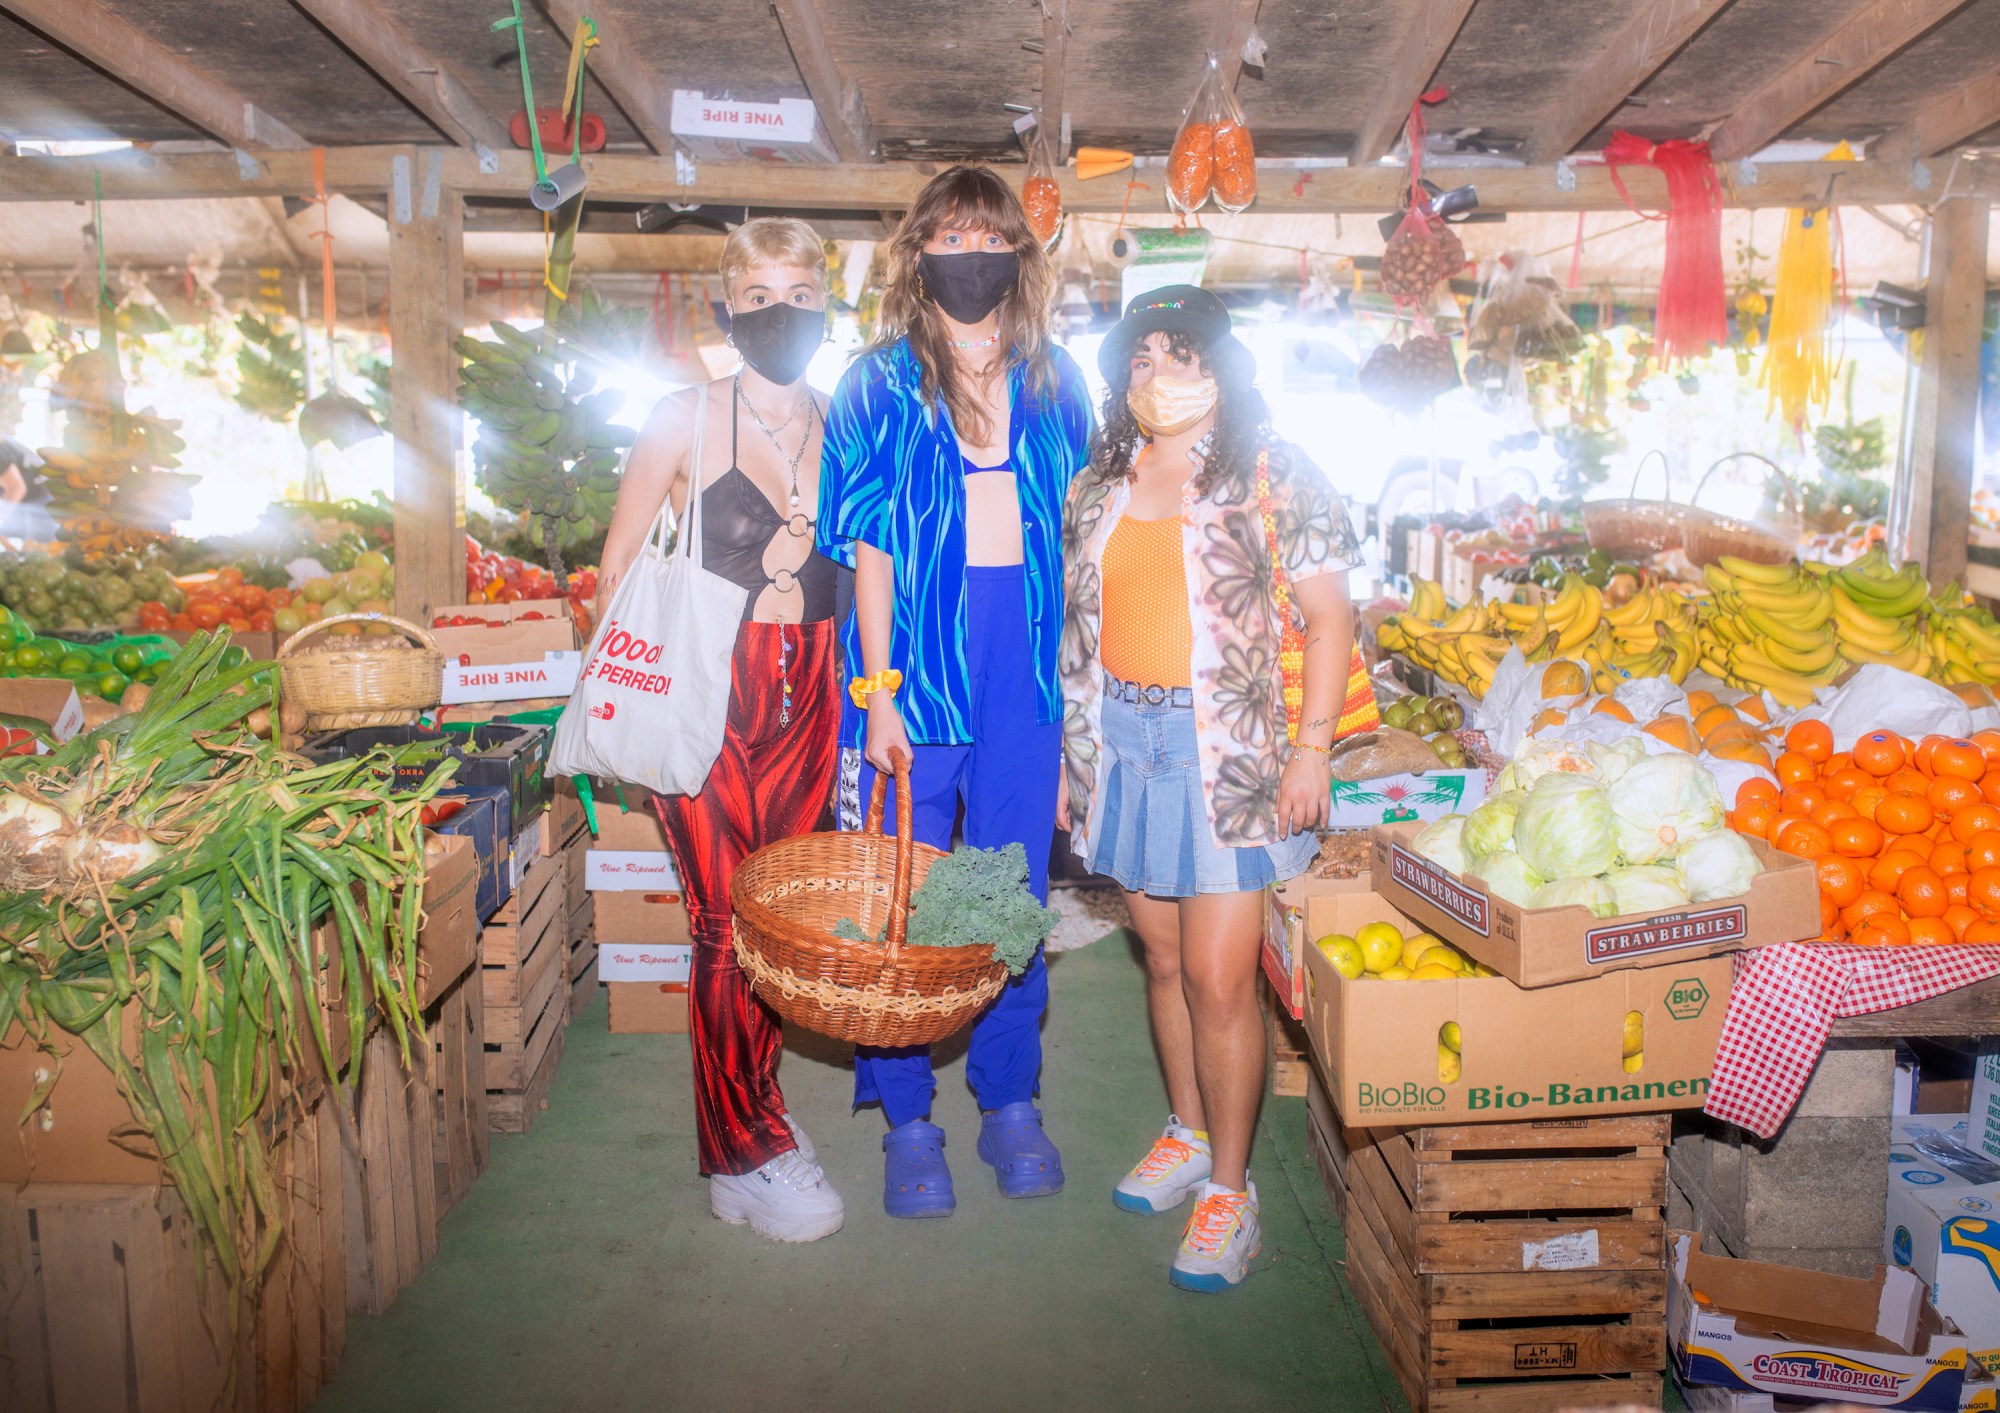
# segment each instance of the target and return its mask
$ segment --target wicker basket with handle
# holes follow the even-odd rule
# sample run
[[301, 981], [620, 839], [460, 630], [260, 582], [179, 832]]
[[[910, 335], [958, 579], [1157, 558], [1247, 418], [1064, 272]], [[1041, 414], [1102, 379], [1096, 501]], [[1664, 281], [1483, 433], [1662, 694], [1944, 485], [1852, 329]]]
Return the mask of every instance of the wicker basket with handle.
[[[284, 696], [300, 704], [309, 714], [305, 730], [314, 731], [411, 724], [441, 701], [444, 657], [430, 633], [406, 620], [374, 612], [359, 612], [325, 618], [298, 630], [277, 649]], [[299, 652], [300, 646], [315, 634], [348, 623], [386, 623], [410, 641], [392, 648]]]
[[[1663, 453], [1655, 448], [1638, 461], [1627, 497], [1583, 503], [1581, 514], [1586, 537], [1593, 548], [1615, 556], [1649, 555], [1681, 547], [1685, 510], [1671, 499], [1670, 469]], [[1638, 477], [1654, 457], [1659, 458], [1663, 474], [1663, 498], [1657, 502], [1636, 497]]]
[[1764, 484], [1777, 481], [1788, 495], [1786, 501], [1747, 520], [1720, 514], [1691, 504], [1685, 520], [1683, 547], [1688, 562], [1697, 569], [1713, 564], [1725, 555], [1757, 563], [1784, 564], [1796, 556], [1803, 531], [1802, 499], [1796, 481], [1778, 465], [1756, 452], [1740, 451], [1727, 454], [1711, 465], [1695, 488], [1693, 499], [1698, 500], [1711, 475], [1724, 464], [1738, 460], [1754, 460], [1769, 468]]
[[[788, 1021], [839, 1040], [879, 1047], [922, 1045], [943, 1039], [974, 1019], [1002, 991], [1008, 976], [987, 942], [948, 947], [908, 946], [906, 940], [910, 896], [942, 852], [913, 841], [908, 758], [896, 754], [896, 833], [882, 834], [887, 774], [877, 773], [863, 831], [814, 833], [769, 844], [738, 865], [732, 884], [735, 956], [759, 997]], [[887, 927], [881, 943], [834, 937], [833, 928], [844, 917], [871, 936]]]

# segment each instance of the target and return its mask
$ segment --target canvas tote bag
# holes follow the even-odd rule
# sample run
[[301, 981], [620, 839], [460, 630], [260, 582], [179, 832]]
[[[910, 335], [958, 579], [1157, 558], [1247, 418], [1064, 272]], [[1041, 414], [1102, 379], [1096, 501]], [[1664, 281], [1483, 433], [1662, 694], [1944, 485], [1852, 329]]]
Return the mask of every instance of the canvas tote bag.
[[708, 398], [705, 384], [700, 392], [689, 470], [688, 504], [672, 553], [665, 546], [673, 518], [670, 499], [664, 501], [642, 549], [615, 592], [602, 622], [597, 626], [577, 686], [557, 724], [547, 768], [548, 775], [598, 775], [638, 784], [665, 795], [698, 793], [722, 747], [732, 682], [731, 662], [748, 590], [703, 568], [701, 472]]

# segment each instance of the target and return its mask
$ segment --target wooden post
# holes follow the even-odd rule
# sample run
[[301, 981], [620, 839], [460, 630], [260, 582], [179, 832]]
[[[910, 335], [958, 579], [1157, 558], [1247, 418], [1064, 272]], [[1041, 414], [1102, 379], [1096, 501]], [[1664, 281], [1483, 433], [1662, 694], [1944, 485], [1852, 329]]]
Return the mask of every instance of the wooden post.
[[1964, 576], [1969, 505], [1976, 453], [1980, 354], [1991, 200], [1983, 196], [1952, 196], [1940, 201], [1933, 212], [1927, 259], [1926, 313], [1915, 395], [1903, 442], [1903, 482], [1894, 498], [1899, 512], [1891, 546], [1901, 559], [1919, 559], [1935, 586]]
[[455, 395], [460, 358], [451, 344], [463, 331], [463, 203], [458, 193], [431, 180], [426, 169], [442, 157], [432, 148], [402, 167], [408, 177], [389, 192], [390, 241], [391, 427], [395, 442], [395, 609], [399, 616], [428, 628], [438, 608], [464, 602], [463, 500], [458, 468], [462, 421]]

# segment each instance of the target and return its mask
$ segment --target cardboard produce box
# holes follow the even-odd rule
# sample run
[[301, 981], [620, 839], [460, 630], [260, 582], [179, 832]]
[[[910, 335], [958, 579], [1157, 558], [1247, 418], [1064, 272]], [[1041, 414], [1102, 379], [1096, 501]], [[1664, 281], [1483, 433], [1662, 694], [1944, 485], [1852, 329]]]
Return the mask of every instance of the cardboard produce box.
[[444, 706], [475, 702], [486, 703], [567, 696], [574, 690], [583, 663], [577, 627], [567, 599], [453, 606], [441, 616], [445, 619], [472, 620], [457, 626], [434, 627], [431, 631], [445, 659], [441, 701]]
[[685, 985], [672, 985], [653, 982], [613, 982], [608, 984], [608, 1029], [613, 1033], [683, 1034], [689, 1031], [689, 994]]
[[653, 893], [632, 891], [592, 892], [595, 926], [601, 954], [605, 945], [628, 942], [657, 946], [686, 944], [692, 941], [685, 901], [679, 892]]
[[476, 865], [475, 912], [482, 923], [506, 902], [512, 891], [512, 844], [506, 832], [506, 819], [510, 806], [509, 792], [503, 787], [466, 787], [452, 792], [452, 798], [465, 802], [457, 813], [428, 827], [435, 835], [461, 835], [472, 840]]
[[419, 1009], [426, 1009], [472, 966], [476, 957], [480, 922], [477, 912], [478, 859], [471, 837], [431, 833], [426, 840], [426, 875], [423, 898], [423, 920], [418, 939], [418, 970], [417, 993]]
[[1359, 782], [1333, 781], [1327, 829], [1365, 828], [1373, 825], [1411, 821], [1424, 823], [1455, 813], [1468, 813], [1486, 799], [1491, 776], [1483, 766], [1460, 770], [1440, 769], [1420, 774], [1405, 773]]
[[1967, 1342], [1926, 1299], [1923, 1282], [1909, 1271], [1878, 1267], [1872, 1279], [1859, 1279], [1704, 1253], [1697, 1233], [1674, 1233], [1668, 1301], [1668, 1339], [1678, 1377], [1687, 1384], [1749, 1390], [1824, 1403], [1959, 1413], [1967, 1360]]
[[[1346, 980], [1316, 946], [1306, 947], [1305, 1027], [1314, 1058], [1345, 1121], [1354, 1127], [1572, 1118], [1701, 1107], [1707, 1092], [1731, 987], [1733, 965], [1727, 957], [1693, 962], [1665, 971], [1624, 971], [1530, 991], [1499, 977], [1425, 981]], [[1305, 898], [1304, 923], [1308, 937], [1352, 932], [1370, 921], [1388, 921], [1408, 934], [1422, 929], [1361, 880], [1351, 880]], [[1459, 1025], [1461, 1064], [1456, 1080], [1441, 1077], [1438, 1050], [1445, 1024]], [[1635, 1072], [1624, 1069], [1623, 1040], [1626, 1017], [1635, 1010], [1642, 1018], [1643, 1062]]]
[[[85, 718], [81, 700], [73, 684], [62, 678], [16, 678], [0, 680], [0, 714], [18, 716], [45, 723], [58, 743], [67, 742], [85, 727]], [[46, 754], [46, 749], [37, 747], [36, 754]]]
[[552, 786], [545, 772], [552, 734], [543, 727], [490, 723], [445, 730], [432, 730], [412, 725], [354, 728], [316, 734], [305, 741], [300, 752], [315, 761], [350, 759], [376, 750], [427, 743], [433, 748], [425, 757], [395, 766], [393, 778], [397, 789], [419, 789], [448, 754], [458, 764], [443, 793], [455, 793], [466, 787], [502, 787], [508, 794], [506, 831], [510, 838], [523, 832], [546, 811]]
[[1968, 1122], [1971, 1145], [1989, 1159], [2000, 1161], [2000, 1037], [1989, 1037], [1982, 1044], [1973, 1075]]
[[1965, 1146], [1962, 1135], [1934, 1131], [1902, 1134], [1891, 1148], [1884, 1256], [1897, 1267], [1912, 1271], [1927, 1283], [1932, 1304], [1968, 1338], [1970, 1360], [2000, 1375], [2000, 1163], [1989, 1161]]
[[1308, 933], [1307, 902], [1312, 897], [1367, 888], [1367, 880], [1343, 880], [1318, 877], [1309, 872], [1265, 890], [1266, 918], [1261, 964], [1277, 998], [1294, 1021], [1303, 1019], [1306, 978], [1305, 954], [1312, 949], [1317, 935]]
[[832, 163], [838, 158], [810, 98], [784, 98], [769, 103], [710, 97], [700, 90], [674, 89], [671, 100], [670, 127], [675, 138], [695, 161], [745, 162]]
[[1741, 949], [1817, 937], [1820, 932], [1816, 867], [1812, 861], [1776, 851], [1759, 839], [1746, 840], [1766, 869], [1741, 896], [1652, 912], [1600, 919], [1580, 906], [1533, 910], [1520, 908], [1416, 853], [1411, 845], [1421, 825], [1407, 823], [1378, 826], [1373, 833], [1373, 878], [1386, 899], [1434, 933], [1521, 986], [1538, 987], [1590, 978], [1615, 969], [1672, 966]]

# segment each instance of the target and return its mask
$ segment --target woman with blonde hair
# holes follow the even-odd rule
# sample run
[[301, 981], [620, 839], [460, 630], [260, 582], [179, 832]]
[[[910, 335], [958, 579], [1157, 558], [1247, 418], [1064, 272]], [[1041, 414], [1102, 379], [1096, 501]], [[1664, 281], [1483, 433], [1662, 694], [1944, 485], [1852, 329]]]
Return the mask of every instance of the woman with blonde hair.
[[[1024, 847], [1032, 890], [1045, 900], [1060, 777], [1061, 701], [1055, 660], [1062, 619], [1061, 515], [1070, 480], [1087, 459], [1090, 418], [1083, 375], [1050, 337], [1056, 274], [1011, 188], [989, 169], [958, 165], [925, 186], [892, 239], [875, 341], [842, 378], [831, 402], [822, 466], [820, 548], [856, 569], [854, 611], [842, 628], [849, 689], [841, 729], [841, 824], [855, 828], [876, 774], [908, 757], [916, 839], [947, 850], [962, 806], [964, 842], [980, 848]], [[1035, 1105], [1048, 977], [1040, 954], [973, 1025], [966, 1075], [984, 1114], [976, 1153], [993, 1168], [1003, 1197], [1032, 1197], [1060, 1190], [1063, 1167]], [[943, 1130], [929, 1121], [935, 1085], [927, 1047], [856, 1052], [856, 1104], [880, 1101], [886, 1116], [885, 1210], [895, 1217], [946, 1217], [956, 1207]]]
[[600, 614], [636, 557], [664, 499], [682, 523], [696, 496], [705, 567], [749, 591], [732, 663], [730, 702], [722, 751], [699, 793], [654, 801], [684, 889], [694, 941], [690, 1013], [699, 1156], [716, 1217], [783, 1241], [812, 1241], [839, 1230], [845, 1208], [817, 1165], [810, 1141], [790, 1118], [776, 1079], [782, 1040], [779, 1019], [754, 994], [732, 955], [730, 887], [736, 865], [766, 844], [818, 827], [832, 793], [839, 706], [834, 615], [839, 568], [814, 548], [825, 407], [805, 382], [807, 366], [825, 339], [826, 263], [821, 240], [805, 222], [759, 217], [740, 226], [726, 239], [720, 266], [730, 313], [730, 340], [744, 361], [736, 373], [664, 398], [654, 408], [629, 457], [606, 541], [599, 585]]

